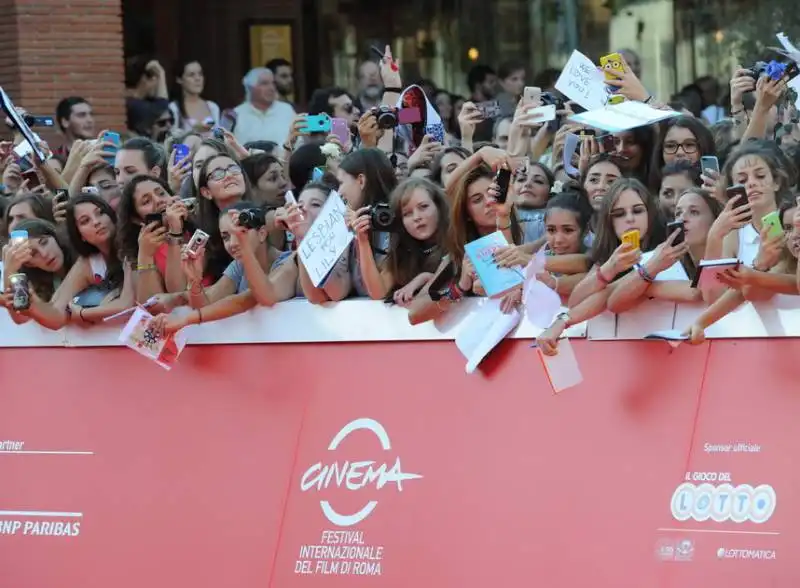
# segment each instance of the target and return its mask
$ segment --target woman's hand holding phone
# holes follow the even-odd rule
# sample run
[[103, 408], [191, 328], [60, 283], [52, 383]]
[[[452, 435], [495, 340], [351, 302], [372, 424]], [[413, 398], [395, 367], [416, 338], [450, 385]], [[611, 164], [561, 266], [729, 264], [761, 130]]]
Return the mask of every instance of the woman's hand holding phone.
[[464, 103], [457, 119], [461, 133], [462, 139], [467, 142], [471, 142], [474, 136], [475, 128], [477, 124], [483, 122], [484, 118], [482, 113], [473, 102], [468, 101]]
[[200, 247], [195, 254], [184, 247], [181, 256], [181, 267], [189, 285], [194, 285], [202, 283], [204, 268], [204, 261], [205, 247]]
[[184, 221], [188, 218], [189, 214], [187, 206], [180, 200], [175, 199], [167, 208], [164, 213], [164, 218], [166, 226], [171, 234], [177, 235], [183, 232], [184, 228]]
[[767, 227], [763, 227], [761, 232], [759, 249], [752, 267], [760, 271], [768, 271], [774, 267], [780, 260], [786, 245], [786, 235], [782, 233], [773, 237], [769, 236]]
[[298, 243], [304, 238], [311, 224], [302, 210], [300, 206], [296, 203], [291, 203], [285, 206], [285, 215], [281, 218], [288, 229], [295, 237]]
[[614, 278], [621, 273], [627, 271], [640, 261], [641, 257], [641, 249], [634, 249], [630, 243], [622, 242], [612, 254], [608, 261], [600, 267], [598, 271], [602, 271], [602, 276], [610, 280]]
[[4, 275], [10, 275], [19, 271], [23, 266], [31, 261], [33, 252], [29, 240], [26, 239], [17, 243], [10, 243], [4, 246], [2, 250], [2, 255]]
[[159, 247], [166, 242], [167, 228], [158, 223], [151, 223], [141, 227], [138, 239], [139, 247], [139, 255], [148, 259], [153, 258]]
[[742, 205], [738, 205], [740, 201], [734, 198], [730, 198], [727, 202], [721, 213], [713, 223], [709, 231], [709, 234], [721, 239], [730, 233], [743, 227], [752, 220], [752, 213], [749, 201]]
[[630, 68], [623, 58], [622, 61], [623, 67], [623, 71], [609, 70], [606, 72], [614, 77], [614, 79], [606, 79], [604, 83], [618, 89], [618, 93], [624, 96], [630, 100], [645, 102], [651, 95]]
[[676, 245], [674, 244], [683, 229], [675, 229], [668, 237], [666, 241], [658, 246], [646, 264], [648, 272], [651, 276], [655, 276], [659, 273], [668, 269], [689, 252], [689, 245], [684, 241]]

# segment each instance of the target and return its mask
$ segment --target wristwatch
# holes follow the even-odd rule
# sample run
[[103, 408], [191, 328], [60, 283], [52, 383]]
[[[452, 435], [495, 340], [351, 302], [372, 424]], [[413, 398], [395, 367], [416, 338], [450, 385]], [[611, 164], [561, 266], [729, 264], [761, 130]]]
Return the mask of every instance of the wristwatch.
[[560, 321], [564, 323], [564, 327], [566, 328], [570, 326], [570, 316], [568, 311], [564, 311], [557, 314], [551, 324], [551, 328], [556, 322]]

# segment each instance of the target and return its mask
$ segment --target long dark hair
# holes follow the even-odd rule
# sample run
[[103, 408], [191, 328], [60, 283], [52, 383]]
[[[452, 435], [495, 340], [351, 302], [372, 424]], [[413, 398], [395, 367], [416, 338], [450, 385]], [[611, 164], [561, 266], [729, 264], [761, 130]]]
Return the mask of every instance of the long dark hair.
[[[198, 200], [197, 213], [197, 221], [198, 227], [209, 235], [209, 241], [206, 247], [206, 273], [216, 281], [220, 278], [231, 259], [224, 247], [219, 229], [218, 222], [221, 211], [213, 198], [206, 198], [201, 196]], [[203, 187], [208, 187], [209, 166], [216, 160], [223, 157], [231, 159], [238, 165], [242, 165], [235, 159], [224, 153], [220, 153], [206, 160], [201, 170], [198, 181], [198, 194]], [[249, 180], [243, 169], [242, 172], [245, 188], [240, 201], [252, 201], [251, 188]]]
[[693, 134], [698, 144], [698, 153], [700, 157], [715, 154], [716, 148], [711, 131], [698, 119], [688, 116], [680, 116], [666, 121], [661, 125], [659, 141], [653, 150], [650, 178], [650, 185], [655, 190], [660, 188], [662, 177], [662, 171], [665, 165], [663, 154], [663, 145], [668, 132], [673, 128], [685, 128]]
[[770, 170], [774, 180], [780, 185], [775, 195], [777, 209], [785, 201], [790, 201], [794, 199], [790, 188], [797, 183], [797, 170], [794, 164], [774, 142], [766, 140], [751, 140], [742, 144], [729, 155], [722, 172], [728, 187], [735, 184], [732, 177], [732, 170], [737, 161], [746, 156], [756, 156], [760, 158], [766, 163]]
[[[115, 228], [118, 222], [116, 212], [105, 200], [92, 194], [80, 194], [69, 200], [66, 211], [66, 226], [70, 244], [73, 250], [81, 257], [87, 258], [97, 254], [102, 255], [101, 251], [94, 246], [84, 241], [77, 226], [75, 214], [75, 209], [78, 205], [87, 203], [95, 206], [104, 214], [110, 217]], [[110, 253], [108, 258], [104, 257], [107, 267], [107, 282], [112, 287], [122, 286], [124, 274], [122, 264], [117, 254], [115, 239], [113, 233], [110, 237]]]
[[622, 242], [614, 230], [611, 212], [622, 193], [628, 190], [633, 190], [639, 195], [647, 210], [648, 216], [648, 229], [647, 234], [641, 236], [641, 251], [648, 251], [664, 241], [666, 231], [664, 221], [661, 216], [657, 198], [653, 196], [643, 183], [634, 178], [621, 178], [612, 184], [602, 202], [602, 206], [597, 215], [597, 230], [591, 256], [593, 264], [600, 266], [607, 261]]
[[446, 251], [447, 227], [449, 220], [449, 209], [444, 192], [439, 186], [424, 178], [410, 178], [400, 183], [391, 193], [389, 204], [397, 219], [402, 219], [402, 208], [414, 191], [420, 189], [427, 192], [438, 211], [438, 223], [433, 243], [423, 243], [413, 238], [402, 225], [400, 231], [391, 234], [388, 256], [385, 262], [394, 280], [393, 290], [404, 286], [421, 273], [426, 272], [435, 273]]
[[[52, 223], [46, 220], [38, 219], [29, 219], [20, 222], [17, 229], [27, 231], [29, 239], [34, 240], [43, 237], [49, 237], [55, 240], [62, 252], [64, 261], [62, 271], [66, 275], [74, 263], [74, 254], [64, 234]], [[33, 289], [42, 300], [49, 301], [55, 292], [55, 274], [36, 268], [24, 266], [21, 270], [28, 278]]]
[[202, 70], [202, 65], [199, 60], [193, 57], [189, 57], [180, 59], [176, 61], [173, 68], [172, 91], [173, 101], [178, 105], [178, 119], [175, 123], [176, 127], [180, 128], [184, 119], [187, 117], [182, 86], [177, 83], [177, 79], [183, 77], [186, 67], [193, 63], [198, 63]]
[[124, 188], [117, 209], [118, 219], [116, 235], [116, 244], [119, 257], [124, 260], [126, 258], [132, 261], [137, 260], [139, 247], [138, 239], [142, 228], [143, 220], [136, 211], [134, 196], [138, 185], [145, 182], [153, 182], [159, 185], [167, 194], [172, 195], [169, 185], [159, 179], [144, 175], [137, 175]]
[[363, 191], [363, 206], [368, 206], [380, 202], [387, 203], [390, 194], [397, 184], [397, 180], [391, 163], [386, 155], [382, 150], [375, 148], [368, 148], [355, 151], [346, 156], [339, 165], [339, 169], [354, 177], [361, 175], [365, 176], [365, 183]]
[[468, 149], [458, 146], [451, 146], [446, 148], [435, 157], [430, 167], [430, 180], [443, 187], [442, 180], [442, 172], [444, 171], [442, 167], [442, 161], [445, 156], [449, 154], [456, 154], [464, 160], [468, 159], [472, 153]]
[[[723, 211], [723, 205], [706, 190], [699, 187], [693, 187], [683, 192], [676, 200], [676, 205], [685, 194], [693, 194], [699, 196], [708, 207], [715, 220]], [[690, 280], [694, 280], [697, 273], [697, 267], [689, 252], [680, 260]]]
[[[242, 169], [249, 180], [252, 186], [256, 186], [260, 178], [274, 165], [280, 165], [281, 162], [275, 156], [264, 153], [254, 154], [241, 160]], [[270, 202], [271, 206], [281, 205], [282, 203]]]
[[24, 192], [18, 194], [6, 203], [3, 218], [3, 232], [2, 237], [7, 237], [10, 222], [11, 208], [21, 203], [28, 203], [32, 212], [36, 218], [42, 219], [50, 222], [54, 222], [52, 207], [44, 196], [34, 192]]
[[[468, 243], [481, 237], [477, 227], [469, 216], [468, 209], [468, 187], [478, 180], [484, 178], [493, 182], [495, 175], [487, 164], [480, 164], [455, 183], [450, 185], [447, 190], [447, 200], [451, 203], [447, 242], [448, 251], [459, 272], [464, 255], [464, 246]], [[510, 245], [522, 244], [522, 231], [516, 215], [515, 207], [512, 207], [510, 218], [510, 229], [513, 241]]]

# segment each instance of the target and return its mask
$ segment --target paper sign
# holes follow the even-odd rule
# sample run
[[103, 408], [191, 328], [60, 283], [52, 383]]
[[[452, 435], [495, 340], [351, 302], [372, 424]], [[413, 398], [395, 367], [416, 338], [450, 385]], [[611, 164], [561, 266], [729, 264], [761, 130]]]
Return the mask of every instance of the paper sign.
[[331, 192], [317, 218], [298, 247], [298, 255], [315, 287], [319, 287], [333, 268], [340, 257], [347, 249], [354, 238], [353, 234], [348, 228], [345, 221], [346, 206], [339, 194], [335, 192]]
[[532, 325], [540, 329], [546, 329], [551, 325], [557, 313], [562, 310], [562, 302], [560, 296], [552, 289], [537, 279], [536, 275], [545, 271], [545, 264], [546, 256], [542, 247], [531, 260], [525, 270], [525, 281], [523, 289], [523, 301], [527, 319]]
[[466, 319], [457, 335], [455, 341], [458, 348], [467, 360], [465, 369], [468, 374], [472, 374], [481, 362], [521, 321], [521, 313], [515, 309], [509, 314], [502, 313], [500, 309], [500, 299], [487, 299], [481, 307]]
[[135, 311], [121, 333], [119, 340], [129, 348], [152, 360], [165, 369], [170, 370], [176, 362], [186, 343], [186, 336], [182, 331], [163, 338], [159, 337], [150, 327], [154, 317], [140, 306]]
[[36, 140], [36, 135], [32, 132], [30, 128], [17, 111], [13, 103], [2, 87], [0, 87], [0, 107], [12, 121], [17, 129], [36, 155], [40, 162], [46, 160], [44, 152], [39, 147]]
[[599, 109], [605, 106], [608, 98], [608, 94], [604, 80], [603, 74], [599, 72], [597, 66], [586, 56], [575, 49], [570, 57], [555, 85], [555, 89], [562, 93], [572, 101], [589, 111]]
[[550, 384], [553, 390], [556, 394], [564, 390], [575, 386], [581, 383], [583, 379], [574, 351], [570, 343], [569, 339], [565, 338], [558, 341], [558, 352], [555, 356], [545, 355], [539, 348], [535, 349], [541, 358]]
[[572, 163], [572, 159], [580, 143], [581, 139], [578, 135], [571, 133], [566, 136], [564, 145], [563, 156], [563, 163], [564, 169], [569, 176], [576, 178], [580, 176], [580, 172], [579, 169], [575, 168]]
[[638, 127], [647, 126], [666, 119], [681, 116], [678, 111], [655, 109], [643, 103], [635, 101], [627, 101], [620, 104], [613, 105], [583, 113], [570, 116], [568, 120], [612, 133], [621, 133]]

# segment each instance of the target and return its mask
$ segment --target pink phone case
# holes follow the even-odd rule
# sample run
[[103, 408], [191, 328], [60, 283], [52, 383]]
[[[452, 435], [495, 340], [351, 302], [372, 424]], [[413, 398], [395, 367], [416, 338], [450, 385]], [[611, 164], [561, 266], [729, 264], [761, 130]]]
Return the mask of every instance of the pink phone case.
[[336, 136], [343, 145], [347, 145], [350, 140], [350, 134], [348, 120], [341, 118], [333, 118], [332, 120], [331, 129], [332, 133]]

